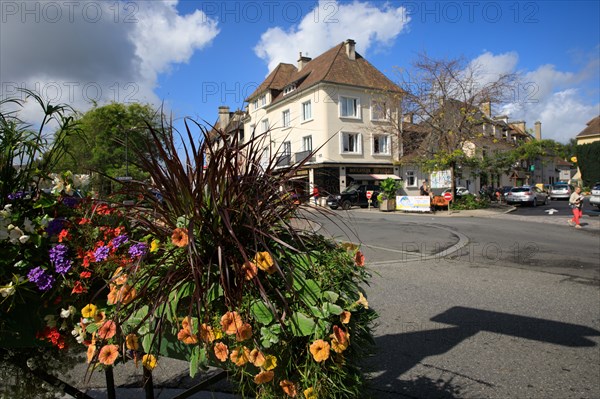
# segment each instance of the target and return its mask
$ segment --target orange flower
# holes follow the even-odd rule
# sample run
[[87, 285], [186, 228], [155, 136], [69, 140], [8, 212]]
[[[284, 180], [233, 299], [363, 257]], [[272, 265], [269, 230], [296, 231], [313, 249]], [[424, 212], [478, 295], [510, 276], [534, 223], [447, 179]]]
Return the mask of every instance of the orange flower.
[[105, 365], [112, 365], [115, 361], [119, 354], [117, 345], [106, 345], [101, 348], [98, 358], [99, 362]]
[[179, 331], [177, 336], [178, 340], [179, 340], [186, 344], [197, 344], [198, 342], [198, 337], [194, 334], [192, 332], [190, 328], [184, 328]]
[[71, 237], [68, 230], [64, 229], [59, 233], [58, 237], [58, 241], [61, 242], [66, 241], [71, 238]]
[[215, 339], [215, 335], [212, 327], [204, 323], [200, 326], [199, 332], [200, 338], [206, 343], [210, 343], [214, 341]]
[[356, 304], [361, 305], [366, 309], [369, 309], [369, 305], [367, 300], [362, 293], [363, 292], [359, 292], [359, 298], [356, 302]]
[[88, 290], [82, 285], [81, 281], [76, 281], [72, 290], [72, 294], [77, 294], [86, 292]]
[[241, 317], [237, 312], [233, 311], [233, 312], [229, 311], [223, 315], [220, 322], [222, 329], [225, 334], [230, 335], [236, 334], [239, 328], [243, 326], [243, 321]]
[[90, 344], [87, 349], [87, 362], [90, 363], [93, 359], [95, 354], [96, 348], [96, 346], [92, 344]]
[[252, 336], [252, 328], [250, 324], [246, 323], [245, 323], [241, 326], [240, 326], [236, 332], [236, 341], [241, 342], [248, 339]]
[[262, 371], [254, 377], [254, 381], [256, 384], [260, 384], [267, 383], [273, 380], [274, 376], [274, 372], [272, 371]]
[[227, 346], [222, 342], [218, 342], [214, 347], [214, 351], [215, 355], [221, 362], [225, 362], [226, 361], [229, 354], [229, 351]]
[[261, 367], [265, 364], [265, 360], [266, 360], [263, 354], [263, 353], [256, 349], [254, 349], [250, 352], [250, 356], [249, 359], [253, 365], [260, 368]]
[[258, 270], [257, 266], [252, 262], [247, 262], [246, 261], [242, 267], [242, 271], [244, 271], [246, 280], [251, 280], [255, 277], [257, 276]]
[[121, 302], [124, 304], [130, 303], [137, 296], [137, 292], [135, 288], [127, 284], [126, 284], [119, 288], [113, 284], [109, 293], [107, 297], [107, 304], [112, 305]]
[[281, 380], [279, 384], [282, 389], [287, 396], [292, 397], [296, 397], [297, 395], [297, 389], [296, 385], [292, 382], [288, 380]]
[[249, 360], [250, 356], [250, 351], [248, 348], [244, 347], [243, 348], [240, 352], [240, 349], [235, 349], [231, 352], [230, 356], [230, 360], [238, 366], [242, 366], [246, 364]]
[[340, 315], [340, 322], [343, 324], [348, 324], [350, 321], [351, 317], [351, 313], [348, 311], [343, 311]]
[[126, 336], [126, 345], [127, 349], [132, 350], [138, 350], [139, 348], [139, 339], [137, 335], [135, 334], [130, 334]]
[[357, 251], [354, 258], [356, 265], [360, 267], [363, 267], [365, 263], [365, 258], [362, 252], [361, 251]]
[[106, 320], [99, 329], [98, 331], [98, 335], [100, 339], [109, 339], [113, 337], [116, 333], [116, 324], [111, 320]]
[[333, 350], [337, 353], [341, 353], [346, 350], [349, 344], [349, 334], [337, 326], [333, 326], [334, 333], [330, 335], [331, 340], [332, 338], [331, 346]]
[[112, 279], [113, 284], [121, 285], [125, 284], [127, 282], [128, 276], [129, 275], [125, 274], [122, 267], [118, 267], [113, 274]]
[[176, 228], [173, 232], [171, 238], [174, 245], [178, 247], [183, 247], [187, 246], [189, 242], [188, 233], [187, 229], [180, 228]]
[[264, 252], [259, 252], [255, 255], [254, 259], [254, 263], [256, 264], [258, 268], [268, 273], [269, 274], [273, 274], [276, 270], [271, 254], [266, 251], [262, 251]]
[[310, 351], [315, 361], [320, 362], [327, 360], [329, 358], [330, 350], [330, 344], [320, 339], [313, 342], [310, 346]]

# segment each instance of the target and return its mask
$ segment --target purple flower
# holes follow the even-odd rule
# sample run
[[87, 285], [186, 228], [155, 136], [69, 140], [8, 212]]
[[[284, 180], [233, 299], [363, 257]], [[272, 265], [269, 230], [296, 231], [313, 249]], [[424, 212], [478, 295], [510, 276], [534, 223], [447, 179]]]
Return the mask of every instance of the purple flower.
[[79, 201], [77, 198], [73, 197], [65, 197], [61, 199], [64, 205], [70, 208], [74, 208], [78, 203]]
[[129, 240], [129, 238], [125, 235], [119, 235], [111, 240], [111, 243], [113, 247], [118, 248], [123, 244], [128, 242]]
[[59, 244], [50, 249], [49, 252], [50, 261], [54, 264], [56, 272], [64, 275], [71, 267], [73, 262], [67, 258], [68, 247], [62, 244]]
[[9, 200], [14, 200], [23, 198], [25, 196], [25, 192], [23, 191], [16, 191], [18, 192], [11, 193], [7, 196]]
[[111, 249], [107, 246], [102, 246], [98, 248], [97, 248], [95, 252], [94, 253], [94, 257], [96, 262], [100, 262], [106, 260], [108, 257], [110, 250]]
[[39, 290], [44, 291], [48, 291], [52, 286], [55, 280], [53, 276], [52, 276], [40, 267], [33, 268], [28, 274], [28, 280], [36, 284]]
[[58, 235], [62, 230], [65, 224], [65, 220], [63, 219], [52, 219], [48, 224], [46, 228], [46, 231], [49, 236]]
[[129, 255], [133, 258], [140, 257], [144, 255], [147, 251], [147, 245], [144, 243], [137, 243], [133, 245], [132, 245], [129, 250]]

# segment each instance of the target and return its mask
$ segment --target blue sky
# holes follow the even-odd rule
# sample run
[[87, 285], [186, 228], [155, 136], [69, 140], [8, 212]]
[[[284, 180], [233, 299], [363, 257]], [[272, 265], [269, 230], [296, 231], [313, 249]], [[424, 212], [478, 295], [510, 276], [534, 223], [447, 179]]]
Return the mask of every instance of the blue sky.
[[[583, 129], [588, 121], [600, 113], [600, 29], [598, 1], [521, 1], [392, 2], [374, 1], [158, 1], [33, 1], [27, 2], [3, 0], [0, 6], [0, 74], [2, 99], [8, 97], [17, 87], [38, 88], [49, 98], [71, 104], [82, 112], [90, 108], [92, 99], [102, 104], [113, 100], [164, 103], [177, 119], [185, 116], [215, 122], [219, 104], [242, 109], [244, 99], [278, 62], [296, 63], [299, 51], [312, 58], [349, 37], [357, 42], [357, 51], [394, 81], [396, 67], [408, 68], [419, 52], [427, 52], [428, 56], [448, 58], [464, 57], [483, 66], [490, 73], [520, 72], [527, 84], [516, 89], [514, 101], [495, 108], [495, 113], [506, 113], [514, 120], [525, 120], [530, 128], [537, 119], [542, 122], [543, 136], [565, 142]], [[27, 109], [28, 116], [34, 117], [33, 110]]]

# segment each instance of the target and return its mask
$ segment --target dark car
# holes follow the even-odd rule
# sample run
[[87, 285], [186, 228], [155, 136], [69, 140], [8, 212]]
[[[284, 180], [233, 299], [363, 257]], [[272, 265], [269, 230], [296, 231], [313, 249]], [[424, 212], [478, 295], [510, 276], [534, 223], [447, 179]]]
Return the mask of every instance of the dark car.
[[367, 191], [373, 191], [371, 198], [371, 205], [375, 207], [378, 206], [377, 200], [377, 196], [381, 191], [380, 187], [375, 185], [359, 185], [355, 184], [348, 187], [339, 194], [332, 194], [327, 197], [327, 205], [334, 210], [340, 207], [345, 210], [349, 209], [353, 206], [359, 206], [364, 208], [368, 207]]

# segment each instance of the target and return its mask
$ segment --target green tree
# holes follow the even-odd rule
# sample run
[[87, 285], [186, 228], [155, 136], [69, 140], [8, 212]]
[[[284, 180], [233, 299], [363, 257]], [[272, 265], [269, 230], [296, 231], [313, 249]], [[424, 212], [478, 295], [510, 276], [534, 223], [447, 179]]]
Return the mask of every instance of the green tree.
[[576, 146], [577, 155], [577, 162], [580, 169], [584, 186], [591, 187], [596, 182], [600, 181], [600, 162], [597, 161], [600, 159], [600, 140], [592, 143], [580, 145]]
[[95, 189], [104, 193], [110, 192], [114, 185], [110, 178], [128, 176], [140, 181], [148, 177], [146, 173], [138, 167], [139, 163], [139, 152], [132, 150], [141, 143], [150, 140], [150, 134], [147, 127], [151, 124], [156, 130], [161, 124], [161, 114], [148, 105], [135, 103], [127, 105], [120, 103], [112, 103], [101, 107], [96, 106], [81, 116], [78, 121], [79, 134], [69, 136], [64, 143], [66, 155], [57, 166], [56, 171], [63, 171], [70, 170], [76, 173], [90, 173], [94, 176], [92, 183]]

